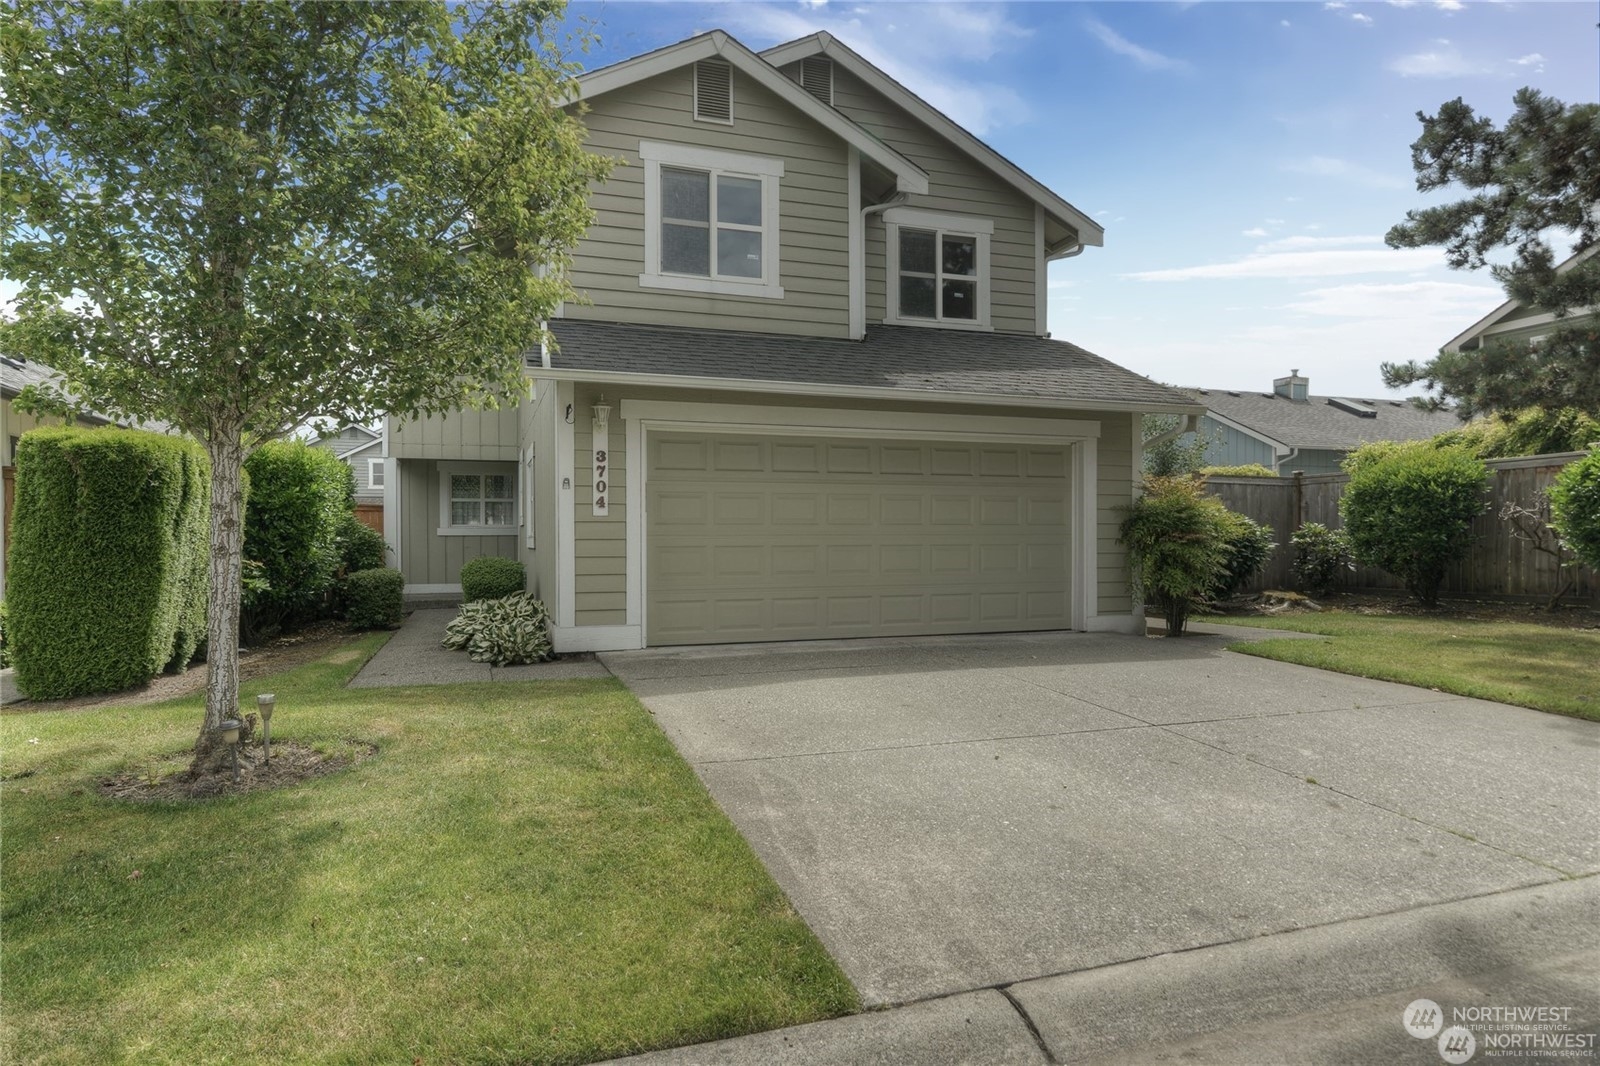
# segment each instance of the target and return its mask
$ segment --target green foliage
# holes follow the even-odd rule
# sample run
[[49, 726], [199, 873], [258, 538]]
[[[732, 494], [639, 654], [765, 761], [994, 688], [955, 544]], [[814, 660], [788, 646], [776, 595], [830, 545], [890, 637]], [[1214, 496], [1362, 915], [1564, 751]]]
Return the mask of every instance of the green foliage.
[[1425, 605], [1434, 606], [1448, 566], [1463, 558], [1470, 544], [1470, 521], [1485, 510], [1484, 490], [1487, 473], [1483, 463], [1462, 446], [1437, 448], [1428, 440], [1399, 443], [1379, 442], [1363, 446], [1347, 458], [1344, 465], [1350, 476], [1339, 506], [1355, 560], [1380, 568], [1403, 580], [1407, 589]]
[[1208, 598], [1215, 600], [1225, 599], [1236, 594], [1265, 567], [1277, 545], [1273, 538], [1272, 529], [1243, 515], [1224, 508], [1215, 518], [1225, 551], [1223, 567], [1218, 579], [1208, 591]]
[[381, 628], [390, 629], [398, 627], [404, 619], [403, 600], [404, 579], [400, 571], [390, 568], [375, 568], [361, 570], [348, 574], [345, 579], [346, 618], [351, 628], [364, 629]]
[[1205, 494], [1202, 481], [1189, 477], [1146, 478], [1145, 492], [1130, 508], [1120, 528], [1120, 542], [1128, 547], [1133, 585], [1163, 610], [1169, 636], [1181, 636], [1189, 614], [1223, 578], [1229, 555], [1221, 527], [1226, 508], [1216, 499]]
[[6, 627], [6, 607], [4, 601], [0, 599], [0, 669], [10, 666], [10, 660], [7, 648]]
[[1549, 492], [1552, 524], [1563, 541], [1578, 559], [1594, 570], [1600, 571], [1600, 447], [1588, 455], [1566, 466], [1557, 477]]
[[1276, 472], [1260, 464], [1244, 464], [1229, 466], [1208, 466], [1200, 468], [1199, 472], [1202, 476], [1264, 478], [1274, 478], [1278, 476]]
[[480, 600], [500, 598], [522, 592], [526, 586], [525, 566], [518, 560], [485, 556], [471, 560], [463, 565], [460, 574], [464, 602], [469, 603]]
[[1550, 411], [1530, 406], [1521, 410], [1482, 417], [1431, 439], [1440, 446], [1464, 445], [1481, 459], [1501, 458], [1583, 451], [1592, 443], [1600, 440], [1600, 418], [1574, 408], [1566, 408]]
[[386, 545], [381, 534], [355, 517], [352, 511], [342, 519], [339, 546], [342, 568], [348, 574], [371, 569], [379, 569], [386, 566]]
[[265, 444], [245, 462], [251, 489], [245, 515], [244, 556], [260, 564], [266, 588], [248, 598], [243, 618], [244, 631], [257, 636], [268, 635], [285, 625], [314, 618], [325, 612], [328, 594], [342, 563], [342, 536], [352, 515], [353, 480], [349, 467], [330, 451], [291, 441]]
[[1593, 257], [1561, 269], [1546, 235], [1555, 232], [1576, 232], [1575, 254], [1600, 242], [1600, 218], [1592, 209], [1600, 199], [1600, 104], [1565, 105], [1528, 87], [1515, 94], [1515, 111], [1502, 129], [1457, 98], [1441, 107], [1437, 116], [1418, 113], [1424, 132], [1411, 148], [1418, 192], [1430, 192], [1458, 185], [1471, 192], [1462, 200], [1407, 212], [1406, 221], [1392, 228], [1385, 239], [1393, 247], [1444, 246], [1449, 264], [1456, 269], [1484, 269], [1492, 252], [1514, 249], [1512, 263], [1489, 268], [1509, 296], [1527, 308], [1556, 314], [1558, 326], [1535, 347], [1526, 341], [1500, 341], [1466, 352], [1442, 352], [1427, 363], [1383, 364], [1385, 383], [1394, 388], [1420, 382], [1438, 393], [1429, 403], [1454, 400], [1465, 418], [1479, 412], [1528, 408], [1600, 410], [1600, 361], [1594, 357], [1600, 333], [1595, 317], [1565, 316], [1600, 303], [1600, 258]]
[[1348, 536], [1341, 530], [1333, 530], [1320, 523], [1306, 522], [1293, 532], [1290, 539], [1296, 553], [1291, 568], [1302, 591], [1315, 596], [1327, 595], [1335, 589], [1340, 572], [1355, 570]]
[[[1144, 448], [1143, 455], [1143, 471], [1147, 476], [1164, 478], [1196, 473], [1200, 470], [1210, 440], [1200, 433], [1176, 435]], [[1142, 440], [1150, 441], [1176, 430], [1183, 424], [1183, 419], [1178, 416], [1147, 415], [1143, 417], [1141, 432]]]
[[51, 428], [26, 433], [18, 446], [15, 508], [9, 552], [7, 646], [16, 666], [18, 686], [31, 697], [42, 699], [120, 690], [147, 682], [165, 668], [182, 669], [190, 661], [205, 627], [206, 556], [206, 460], [196, 445], [183, 439], [136, 431]]
[[467, 650], [472, 660], [499, 666], [546, 661], [554, 658], [549, 635], [549, 616], [544, 604], [528, 593], [519, 591], [500, 598], [479, 600], [464, 604], [458, 616], [447, 625], [443, 646], [452, 650]]

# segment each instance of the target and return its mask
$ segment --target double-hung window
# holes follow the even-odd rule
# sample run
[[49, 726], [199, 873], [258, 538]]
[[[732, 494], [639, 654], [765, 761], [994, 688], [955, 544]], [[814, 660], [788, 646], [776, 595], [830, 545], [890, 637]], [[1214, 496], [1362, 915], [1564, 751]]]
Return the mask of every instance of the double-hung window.
[[778, 189], [783, 170], [782, 160], [646, 141], [641, 143], [641, 157], [645, 165], [645, 272], [639, 276], [642, 286], [722, 294], [780, 298], [784, 295], [778, 279]]
[[441, 520], [438, 532], [442, 535], [475, 535], [506, 536], [515, 535], [519, 519], [516, 501], [517, 472], [512, 464], [488, 463], [440, 463], [439, 468]]
[[991, 221], [913, 209], [892, 209], [884, 213], [886, 232], [888, 274], [886, 320], [892, 324], [945, 326], [955, 328], [988, 329], [990, 321], [989, 292], [989, 242], [994, 228]]

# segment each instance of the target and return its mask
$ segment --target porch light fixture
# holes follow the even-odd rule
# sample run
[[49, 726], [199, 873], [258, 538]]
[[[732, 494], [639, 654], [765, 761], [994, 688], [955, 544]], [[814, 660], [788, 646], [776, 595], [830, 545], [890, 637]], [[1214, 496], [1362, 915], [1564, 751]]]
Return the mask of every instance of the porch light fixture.
[[603, 433], [608, 427], [608, 423], [611, 406], [604, 402], [604, 395], [602, 394], [598, 403], [592, 406], [595, 428]]
[[236, 785], [240, 780], [240, 771], [238, 757], [238, 744], [242, 722], [236, 719], [229, 719], [220, 722], [215, 732], [219, 740], [229, 746], [232, 764], [233, 780]]
[[270, 766], [270, 723], [275, 707], [275, 694], [271, 693], [258, 694], [257, 699], [258, 712], [261, 718], [263, 726], [263, 744], [265, 756], [265, 762]]

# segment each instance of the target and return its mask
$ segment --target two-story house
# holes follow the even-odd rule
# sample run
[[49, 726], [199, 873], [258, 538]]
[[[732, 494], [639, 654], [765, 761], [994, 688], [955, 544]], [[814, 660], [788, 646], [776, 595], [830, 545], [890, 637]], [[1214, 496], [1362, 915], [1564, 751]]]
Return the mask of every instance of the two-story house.
[[592, 193], [597, 219], [575, 251], [572, 280], [589, 302], [568, 304], [551, 326], [558, 345], [529, 355], [532, 397], [515, 408], [390, 424], [385, 530], [413, 597], [458, 593], [460, 565], [479, 554], [521, 558], [553, 616], [558, 651], [765, 640], [1064, 629], [1143, 632], [1116, 530], [1137, 487], [1142, 413], [1200, 414], [1200, 403], [1047, 334], [1047, 264], [1103, 243], [1096, 222], [825, 33], [756, 54], [719, 30], [580, 76], [577, 88], [592, 149], [627, 161]]

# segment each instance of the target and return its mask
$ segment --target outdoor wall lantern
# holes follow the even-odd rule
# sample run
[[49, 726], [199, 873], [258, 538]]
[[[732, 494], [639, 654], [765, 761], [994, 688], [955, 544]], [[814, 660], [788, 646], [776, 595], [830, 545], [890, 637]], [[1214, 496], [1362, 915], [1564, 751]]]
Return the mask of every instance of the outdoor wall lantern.
[[608, 427], [608, 423], [611, 406], [604, 402], [604, 395], [602, 394], [598, 403], [594, 404], [592, 409], [595, 427], [598, 431], [604, 432]]
[[270, 723], [275, 706], [275, 694], [271, 693], [257, 695], [258, 710], [263, 726], [263, 743], [266, 763], [270, 766]]
[[221, 722], [216, 730], [218, 739], [229, 746], [232, 761], [233, 781], [237, 784], [240, 779], [240, 771], [238, 757], [238, 743], [242, 722], [236, 719], [229, 719]]

